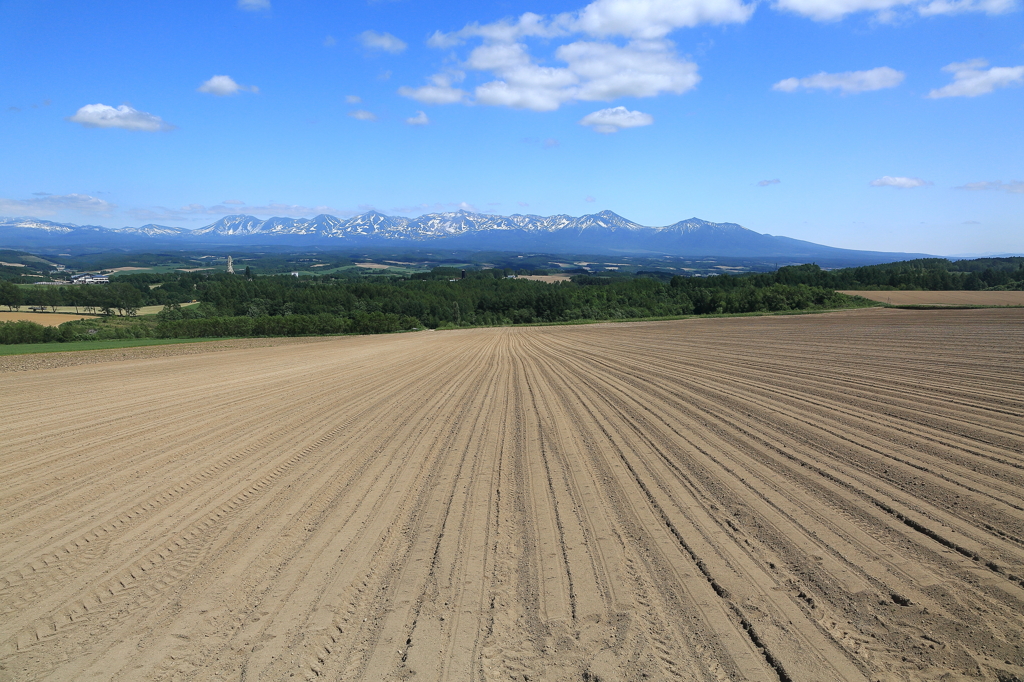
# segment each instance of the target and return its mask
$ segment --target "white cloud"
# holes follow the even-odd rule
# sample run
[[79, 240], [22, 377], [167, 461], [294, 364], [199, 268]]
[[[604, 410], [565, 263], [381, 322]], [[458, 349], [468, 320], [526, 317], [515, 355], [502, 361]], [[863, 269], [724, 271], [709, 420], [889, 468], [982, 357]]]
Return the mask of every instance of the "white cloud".
[[354, 95], [349, 95], [345, 97], [345, 101], [350, 104], [356, 104], [362, 101], [361, 97]]
[[255, 93], [259, 92], [258, 87], [241, 85], [234, 81], [230, 76], [224, 75], [215, 75], [201, 84], [197, 91], [218, 96], [225, 96], [237, 94], [238, 92], [243, 91]]
[[410, 125], [426, 125], [430, 123], [430, 122], [426, 114], [422, 111], [418, 111], [415, 116], [410, 117], [405, 120], [406, 123]]
[[1015, 0], [932, 0], [925, 4], [918, 6], [917, 11], [923, 16], [929, 16], [943, 14], [957, 14], [967, 12], [983, 12], [990, 15], [994, 15], [1006, 13], [1015, 9], [1016, 4]]
[[[677, 55], [673, 44], [663, 38], [675, 29], [703, 24], [741, 23], [749, 20], [757, 3], [744, 4], [741, 0], [595, 0], [578, 11], [548, 16], [531, 13], [486, 24], [472, 23], [453, 33], [435, 32], [427, 42], [435, 48], [451, 48], [475, 39], [481, 41], [460, 66], [464, 69], [489, 74], [495, 78], [474, 88], [472, 99], [465, 90], [455, 88], [449, 83], [399, 89], [399, 93], [427, 103], [476, 103], [551, 112], [570, 101], [610, 101], [622, 97], [651, 97], [666, 93], [682, 94], [696, 86], [700, 79], [694, 63]], [[561, 38], [581, 34], [599, 38], [626, 37], [626, 45], [600, 40], [575, 40], [557, 45], [552, 56], [565, 66], [545, 65], [530, 54], [525, 38]]]
[[331, 47], [336, 45], [336, 40], [332, 35], [327, 35], [322, 42], [325, 47]]
[[997, 191], [1003, 191], [1016, 194], [1024, 194], [1024, 181], [1013, 181], [1006, 183], [999, 181], [984, 181], [968, 183], [957, 188], [962, 189], [976, 191], [992, 190]]
[[39, 193], [37, 198], [22, 200], [0, 198], [0, 212], [19, 214], [23, 213], [35, 217], [50, 216], [63, 212], [72, 212], [92, 214], [107, 214], [116, 209], [116, 205], [95, 197], [83, 194], [54, 195]]
[[596, 132], [608, 134], [616, 132], [622, 129], [651, 125], [654, 120], [651, 115], [637, 111], [630, 111], [623, 106], [613, 108], [603, 109], [589, 114], [578, 122], [582, 125], [592, 127]]
[[360, 34], [359, 38], [364, 47], [371, 49], [379, 50], [394, 54], [400, 53], [406, 49], [406, 43], [393, 35], [388, 33], [380, 33], [372, 30], [368, 30]]
[[675, 29], [703, 24], [744, 23], [754, 12], [755, 4], [744, 4], [738, 0], [596, 0], [580, 11], [574, 25], [577, 30], [596, 36], [621, 35], [634, 38], [649, 39], [662, 38]]
[[585, 201], [589, 203], [593, 203], [597, 200], [592, 196], [587, 195], [589, 196], [585, 197]]
[[1024, 83], [1024, 65], [1013, 67], [995, 67], [985, 70], [988, 62], [982, 59], [978, 59], [969, 61], [949, 64], [941, 70], [953, 74], [953, 82], [941, 88], [933, 90], [926, 97], [933, 98], [958, 97], [974, 97], [992, 92], [996, 89]]
[[744, 4], [739, 0], [596, 0], [578, 11], [563, 13], [549, 17], [528, 12], [515, 19], [505, 19], [487, 24], [473, 23], [451, 33], [435, 32], [428, 41], [428, 45], [439, 48], [448, 48], [462, 43], [471, 38], [480, 38], [488, 42], [515, 42], [527, 37], [551, 38], [577, 33], [582, 33], [597, 37], [619, 36], [636, 39], [661, 39], [673, 30], [705, 24], [740, 23], [746, 22], [754, 11], [756, 3]]
[[464, 76], [463, 72], [452, 72], [436, 74], [430, 77], [431, 84], [417, 88], [402, 86], [397, 90], [400, 95], [411, 98], [426, 104], [452, 104], [465, 101], [469, 93], [459, 88], [454, 87], [453, 83], [461, 81]]
[[238, 0], [237, 5], [240, 9], [251, 11], [255, 11], [270, 10], [271, 5], [269, 0]]
[[778, 179], [769, 179], [763, 180], [757, 183], [758, 186], [763, 187], [772, 185], [776, 184], [780, 184], [781, 181]]
[[884, 176], [871, 182], [870, 185], [877, 187], [893, 187], [903, 189], [910, 189], [930, 185], [934, 183], [917, 178], [895, 176]]
[[930, 16], [942, 14], [957, 14], [967, 12], [981, 12], [991, 15], [1003, 14], [1016, 8], [1016, 0], [776, 0], [772, 7], [781, 10], [788, 11], [820, 21], [836, 21], [849, 14], [860, 12], [874, 12], [881, 21], [891, 21], [897, 17], [900, 11], [906, 12], [911, 11], [923, 16]]
[[848, 72], [831, 74], [823, 72], [803, 78], [787, 78], [772, 85], [774, 90], [785, 92], [794, 92], [799, 89], [811, 90], [815, 89], [830, 90], [839, 90], [844, 94], [854, 94], [896, 87], [904, 80], [906, 74], [888, 67], [880, 67], [869, 70]]
[[[481, 104], [552, 112], [569, 101], [609, 101], [622, 97], [651, 97], [666, 92], [681, 94], [693, 88], [700, 80], [696, 65], [677, 56], [670, 41], [654, 41], [632, 41], [621, 47], [607, 42], [578, 41], [560, 46], [555, 51], [555, 58], [565, 63], [564, 67], [543, 66], [535, 62], [524, 43], [488, 42], [473, 49], [462, 66], [469, 70], [487, 73], [497, 78], [474, 88], [475, 101]], [[400, 87], [399, 93], [423, 102], [437, 104], [469, 101], [468, 92], [451, 86], [451, 78], [444, 74], [432, 76], [435, 85], [418, 88]], [[459, 72], [460, 81], [465, 72]]]
[[428, 46], [439, 48], [448, 48], [461, 44], [470, 38], [481, 38], [488, 42], [514, 42], [526, 37], [552, 38], [570, 33], [571, 16], [567, 14], [558, 15], [550, 20], [541, 15], [527, 12], [514, 21], [506, 19], [488, 24], [471, 23], [458, 31], [449, 33], [435, 32], [427, 41]]
[[106, 128], [121, 128], [129, 130], [152, 132], [171, 130], [176, 127], [164, 121], [158, 116], [137, 110], [127, 105], [122, 105], [117, 108], [102, 104], [90, 104], [82, 107], [72, 116], [67, 119], [87, 127]]
[[366, 110], [356, 110], [348, 114], [349, 116], [358, 120], [365, 121], [377, 121], [377, 116], [371, 112]]

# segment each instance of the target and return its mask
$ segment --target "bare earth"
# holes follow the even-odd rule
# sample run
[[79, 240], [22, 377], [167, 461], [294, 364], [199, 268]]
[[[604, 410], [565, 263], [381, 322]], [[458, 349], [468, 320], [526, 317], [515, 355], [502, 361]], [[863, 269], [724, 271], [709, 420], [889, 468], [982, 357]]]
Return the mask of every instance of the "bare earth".
[[998, 306], [1024, 306], [1024, 291], [863, 291], [841, 291], [840, 293], [852, 295], [858, 295], [871, 300], [898, 305], [975, 305]]
[[834, 314], [560, 327], [506, 328], [308, 340], [251, 347], [195, 343], [187, 356], [177, 347], [130, 349], [147, 356], [93, 353], [90, 363], [0, 374], [3, 436], [0, 463], [0, 679], [9, 680], [756, 680], [1011, 680], [1024, 678], [1024, 320], [1017, 310], [918, 311], [873, 309]]
[[45, 326], [58, 326], [66, 322], [77, 320], [92, 318], [97, 316], [82, 314], [68, 314], [63, 312], [55, 313], [13, 312], [4, 311], [0, 311], [0, 322], [23, 321], [30, 321]]

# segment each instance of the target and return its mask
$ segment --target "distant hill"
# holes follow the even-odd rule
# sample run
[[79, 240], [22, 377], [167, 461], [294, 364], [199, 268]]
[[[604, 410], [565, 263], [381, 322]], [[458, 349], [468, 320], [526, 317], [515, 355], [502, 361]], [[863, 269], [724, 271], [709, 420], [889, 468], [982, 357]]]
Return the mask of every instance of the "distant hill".
[[581, 216], [491, 215], [463, 211], [428, 214], [413, 219], [370, 212], [344, 219], [324, 214], [311, 218], [260, 218], [244, 215], [226, 216], [207, 226], [193, 230], [155, 225], [114, 229], [53, 222], [31, 218], [0, 218], [0, 248], [47, 249], [131, 249], [215, 247], [308, 247], [336, 249], [388, 246], [498, 251], [539, 251], [552, 254], [565, 253], [740, 257], [860, 264], [880, 263], [924, 256], [917, 254], [846, 250], [789, 238], [758, 233], [734, 223], [716, 223], [693, 218], [662, 227], [641, 226], [610, 211]]

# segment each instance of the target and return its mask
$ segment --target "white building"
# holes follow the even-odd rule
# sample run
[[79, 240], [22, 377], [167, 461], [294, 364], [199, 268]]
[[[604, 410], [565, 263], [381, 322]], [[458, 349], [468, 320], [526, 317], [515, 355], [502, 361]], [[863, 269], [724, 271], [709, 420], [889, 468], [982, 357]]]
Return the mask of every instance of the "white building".
[[78, 275], [74, 275], [71, 279], [73, 284], [94, 284], [109, 283], [109, 277], [105, 275], [100, 275], [89, 273], [85, 273]]

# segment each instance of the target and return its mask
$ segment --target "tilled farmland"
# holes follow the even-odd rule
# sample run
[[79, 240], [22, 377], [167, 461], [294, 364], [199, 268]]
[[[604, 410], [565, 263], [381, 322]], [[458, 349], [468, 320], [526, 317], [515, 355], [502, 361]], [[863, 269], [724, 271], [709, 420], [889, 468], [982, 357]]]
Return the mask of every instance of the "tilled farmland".
[[139, 357], [0, 373], [0, 680], [777, 680], [1024, 680], [1024, 314], [1018, 310], [869, 310], [817, 315], [411, 333], [204, 351]]

